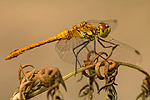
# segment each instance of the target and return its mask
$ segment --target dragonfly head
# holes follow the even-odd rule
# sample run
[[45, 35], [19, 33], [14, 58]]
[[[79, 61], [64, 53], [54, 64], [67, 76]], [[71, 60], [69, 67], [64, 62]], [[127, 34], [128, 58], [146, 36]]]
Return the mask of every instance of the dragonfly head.
[[100, 37], [105, 38], [108, 36], [111, 30], [110, 26], [108, 24], [104, 23], [99, 23], [98, 28], [98, 32], [100, 36]]

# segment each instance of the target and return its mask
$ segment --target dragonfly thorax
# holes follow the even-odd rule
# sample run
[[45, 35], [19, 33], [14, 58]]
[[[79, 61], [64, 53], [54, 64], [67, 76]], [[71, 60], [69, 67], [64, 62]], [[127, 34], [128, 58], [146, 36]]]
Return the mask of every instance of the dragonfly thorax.
[[94, 32], [90, 30], [86, 32], [80, 32], [80, 36], [85, 39], [89, 39], [87, 40], [92, 41], [95, 39], [95, 32]]

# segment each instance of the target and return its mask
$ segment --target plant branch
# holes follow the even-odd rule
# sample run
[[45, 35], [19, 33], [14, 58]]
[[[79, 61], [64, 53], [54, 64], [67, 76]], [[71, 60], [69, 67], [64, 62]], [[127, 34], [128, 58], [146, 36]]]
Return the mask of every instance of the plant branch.
[[[141, 72], [147, 76], [150, 77], [150, 74], [140, 67], [132, 64], [123, 62], [115, 61], [118, 65], [121, 65], [135, 69]], [[71, 72], [63, 77], [63, 79], [64, 81], [68, 79], [78, 73], [88, 69], [94, 67], [94, 65], [90, 65], [88, 66], [82, 67], [78, 69], [77, 68], [77, 73], [74, 72], [76, 71]]]
[[150, 77], [150, 74], [140, 67], [132, 64], [123, 62], [115, 61], [118, 65], [122, 65], [128, 67], [135, 69], [141, 72], [147, 76]]
[[[83, 67], [77, 69], [77, 71], [73, 71], [64, 76], [63, 79], [64, 81], [79, 73], [84, 71], [90, 68], [92, 68], [96, 65], [93, 64], [91, 65], [90, 65]], [[121, 65], [135, 69], [141, 72], [147, 76], [148, 77], [150, 77], [150, 74], [140, 67], [132, 64], [123, 62], [115, 61], [115, 63], [118, 63], [116, 64]], [[58, 85], [59, 84], [55, 84], [51, 87], [44, 87], [40, 89], [37, 91], [35, 91], [29, 95], [28, 99], [33, 97], [41, 93], [42, 93], [50, 88], [52, 88]]]

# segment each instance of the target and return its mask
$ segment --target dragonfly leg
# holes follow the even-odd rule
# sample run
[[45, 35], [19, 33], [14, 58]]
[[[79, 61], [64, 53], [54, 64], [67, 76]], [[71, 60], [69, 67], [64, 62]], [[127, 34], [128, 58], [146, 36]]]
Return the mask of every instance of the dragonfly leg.
[[107, 59], [100, 55], [96, 52], [96, 41], [94, 39], [94, 50], [95, 54], [102, 58], [103, 59], [107, 61]]
[[[111, 47], [117, 46], [118, 45], [112, 42], [104, 40], [98, 37], [97, 41], [98, 40], [98, 42], [102, 45], [102, 47], [104, 47], [104, 48], [110, 48]], [[102, 44], [102, 42], [101, 41], [114, 45], [114, 46], [106, 46]], [[102, 40], [100, 41], [100, 40]]]
[[[78, 55], [82, 49], [86, 47], [88, 45], [89, 41], [86, 41], [84, 42], [83, 43], [79, 45], [74, 48], [73, 47], [73, 52], [75, 56], [76, 60], [75, 65], [75, 71], [77, 71], [77, 61], [79, 64], [81, 68], [81, 65], [78, 59]], [[75, 51], [75, 50], [80, 47], [81, 46], [82, 46], [77, 52], [76, 54]]]
[[[98, 37], [97, 41], [102, 45], [103, 48], [112, 48], [111, 53], [108, 56], [107, 58], [105, 58], [105, 60], [108, 59], [111, 56], [114, 50], [118, 45], [112, 42], [104, 40]], [[114, 45], [114, 46], [105, 46], [101, 41]], [[102, 40], [100, 41], [100, 40]]]

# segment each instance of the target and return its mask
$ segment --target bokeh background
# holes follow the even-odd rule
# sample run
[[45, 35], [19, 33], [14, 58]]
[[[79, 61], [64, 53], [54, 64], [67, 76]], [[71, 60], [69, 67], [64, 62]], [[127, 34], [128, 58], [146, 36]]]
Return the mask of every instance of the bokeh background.
[[[74, 66], [72, 64], [68, 64], [62, 61], [58, 56], [55, 50], [55, 43], [52, 43], [27, 52], [14, 59], [6, 61], [5, 58], [11, 51], [20, 47], [46, 39], [62, 31], [62, 30], [71, 28], [74, 25], [84, 20], [95, 19], [102, 20], [113, 19], [117, 19], [118, 21], [117, 27], [115, 31], [111, 33], [111, 36], [118, 40], [123, 42], [132, 46], [141, 52], [142, 58], [141, 67], [150, 72], [150, 62], [149, 64], [150, 56], [150, 1], [148, 0], [43, 0], [9, 0], [0, 0], [0, 100], [8, 100], [12, 95], [12, 94], [19, 84], [17, 74], [19, 66], [19, 61], [22, 64], [32, 64], [38, 69], [49, 66], [53, 66], [58, 67], [61, 71], [63, 76], [70, 72], [74, 70]], [[117, 89], [119, 97], [119, 100], [135, 100], [136, 96], [141, 92], [140, 87], [145, 76], [139, 72], [129, 68], [122, 67], [119, 69], [119, 73], [116, 80], [118, 84]], [[78, 96], [78, 92], [81, 87], [86, 84], [86, 80], [79, 83], [75, 82], [80, 78], [80, 74], [79, 77], [73, 77], [69, 80], [66, 81], [68, 92], [66, 92], [62, 88], [62, 92], [64, 92], [64, 98], [67, 100], [75, 100]], [[42, 100], [46, 99], [46, 94], [44, 94], [32, 99], [33, 100]], [[105, 95], [103, 92], [99, 97], [103, 99]]]

